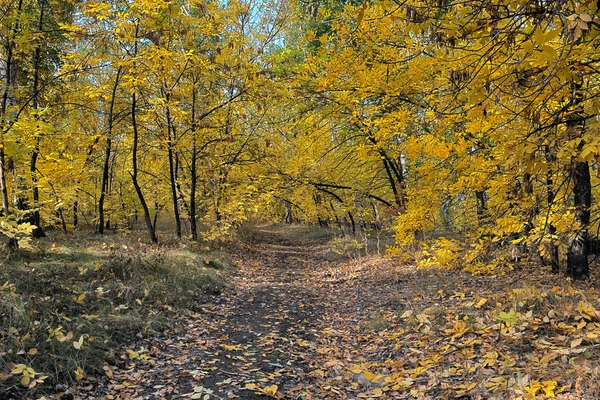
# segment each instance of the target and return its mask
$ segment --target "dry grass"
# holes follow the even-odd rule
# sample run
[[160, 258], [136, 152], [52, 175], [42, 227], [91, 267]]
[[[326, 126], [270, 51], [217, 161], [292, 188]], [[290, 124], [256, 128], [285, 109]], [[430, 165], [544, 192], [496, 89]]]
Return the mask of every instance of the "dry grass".
[[16, 365], [23, 364], [35, 370], [35, 378], [46, 376], [40, 384], [41, 388], [70, 383], [83, 375], [101, 372], [104, 362], [120, 362], [110, 349], [116, 343], [127, 343], [142, 335], [158, 330], [185, 309], [197, 309], [211, 295], [220, 292], [232, 267], [224, 255], [192, 243], [172, 241], [161, 245], [149, 245], [134, 234], [112, 234], [101, 236], [80, 232], [68, 235], [52, 232], [50, 237], [36, 242], [32, 251], [14, 253], [4, 259], [0, 268], [0, 393], [19, 392], [24, 386], [20, 380], [23, 374], [14, 374]]

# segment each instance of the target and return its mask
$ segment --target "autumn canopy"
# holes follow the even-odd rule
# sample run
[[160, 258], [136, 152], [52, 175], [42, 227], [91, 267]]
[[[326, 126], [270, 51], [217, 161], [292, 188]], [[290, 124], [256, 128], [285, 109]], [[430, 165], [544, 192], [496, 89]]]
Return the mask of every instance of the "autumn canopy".
[[394, 229], [397, 247], [389, 250], [412, 258], [419, 266], [465, 267], [472, 272], [485, 273], [524, 254], [578, 279], [589, 276], [588, 254], [595, 252], [599, 227], [598, 209], [600, 76], [598, 4], [592, 1], [308, 1], [131, 1], [19, 0], [0, 3], [0, 74], [3, 82], [0, 115], [0, 191], [3, 233], [11, 237], [11, 246], [54, 225], [68, 232], [84, 224], [98, 231], [144, 227], [155, 242], [160, 223], [181, 237], [217, 239], [247, 219], [299, 221], [363, 231]]

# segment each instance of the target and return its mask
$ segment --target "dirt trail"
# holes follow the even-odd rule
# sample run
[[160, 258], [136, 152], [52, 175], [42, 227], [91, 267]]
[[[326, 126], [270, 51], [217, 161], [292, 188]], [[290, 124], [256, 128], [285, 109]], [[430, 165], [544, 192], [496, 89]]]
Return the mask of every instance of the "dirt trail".
[[314, 341], [326, 330], [336, 329], [340, 323], [352, 325], [357, 314], [349, 305], [356, 305], [351, 292], [341, 295], [335, 269], [348, 260], [332, 252], [325, 237], [309, 239], [299, 237], [289, 228], [269, 229], [253, 231], [253, 244], [234, 253], [234, 261], [240, 266], [230, 290], [205, 307], [192, 319], [144, 343], [144, 350], [137, 348], [125, 367], [112, 371], [113, 378], [100, 397], [142, 399], [178, 398], [225, 399], [265, 399], [265, 395], [258, 394], [262, 389], [268, 394], [277, 385], [277, 397], [294, 398], [302, 394], [309, 397], [319, 379], [318, 348]]
[[[515, 275], [509, 279], [491, 275], [476, 277], [459, 271], [421, 270], [390, 259], [373, 257], [354, 260], [334, 254], [327, 237], [300, 227], [266, 227], [252, 232], [253, 244], [232, 252], [239, 269], [229, 290], [172, 328], [141, 343], [144, 348], [123, 349], [123, 362], [107, 368], [107, 375], [113, 375], [75, 398], [88, 399], [268, 399], [344, 400], [365, 399], [448, 399], [521, 398], [533, 390], [529, 382], [543, 382], [552, 393], [563, 399], [598, 399], [597, 362], [590, 363], [591, 368], [569, 369], [569, 363], [557, 357], [551, 369], [548, 361], [542, 362], [548, 343], [573, 355], [573, 365], [587, 365], [576, 350], [583, 341], [557, 333], [543, 325], [546, 315], [555, 318], [560, 307], [544, 298], [543, 293], [555, 293], [553, 302], [562, 301], [566, 305], [580, 304], [582, 293], [571, 287], [562, 289], [546, 275]], [[515, 295], [523, 299], [518, 314], [528, 322], [519, 326], [498, 322], [515, 304]], [[540, 313], [534, 314], [527, 302], [534, 302]]]

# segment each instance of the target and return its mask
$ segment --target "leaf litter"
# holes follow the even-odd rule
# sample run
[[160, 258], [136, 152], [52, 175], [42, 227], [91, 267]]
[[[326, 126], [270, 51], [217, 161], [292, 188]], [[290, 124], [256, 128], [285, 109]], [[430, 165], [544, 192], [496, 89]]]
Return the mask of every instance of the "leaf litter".
[[141, 399], [370, 399], [541, 399], [546, 398], [599, 399], [600, 302], [594, 284], [556, 284], [555, 278], [533, 271], [516, 271], [510, 276], [473, 276], [465, 273], [434, 270], [420, 271], [391, 259], [378, 257], [351, 259], [333, 253], [323, 241], [291, 241], [282, 239], [272, 232], [266, 232], [258, 243], [235, 252], [239, 269], [229, 290], [203, 306], [201, 312], [178, 316], [179, 323], [133, 348], [122, 351], [123, 364], [104, 366], [105, 382], [85, 387], [74, 398]]

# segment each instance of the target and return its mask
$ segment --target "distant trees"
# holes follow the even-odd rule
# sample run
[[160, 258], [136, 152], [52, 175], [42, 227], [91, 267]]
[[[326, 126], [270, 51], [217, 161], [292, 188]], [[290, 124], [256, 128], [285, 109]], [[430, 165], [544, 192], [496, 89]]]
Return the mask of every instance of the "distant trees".
[[[63, 2], [21, 0], [3, 4], [0, 31], [2, 93], [0, 112], [0, 197], [2, 213], [38, 226], [58, 224], [66, 230], [87, 220], [100, 233], [111, 227], [132, 228], [141, 214], [150, 240], [157, 241], [158, 214], [173, 221], [176, 236], [215, 238], [250, 216], [372, 229], [393, 225], [399, 245], [417, 245], [416, 262], [454, 265], [464, 258], [475, 272], [491, 270], [509, 245], [531, 248], [557, 271], [562, 261], [573, 279], [585, 278], [590, 272], [586, 258], [599, 227], [597, 195], [600, 142], [597, 137], [599, 101], [597, 4], [568, 1], [314, 2], [160, 2], [155, 0]], [[421, 242], [432, 231], [445, 231], [444, 239]]]

